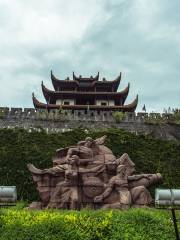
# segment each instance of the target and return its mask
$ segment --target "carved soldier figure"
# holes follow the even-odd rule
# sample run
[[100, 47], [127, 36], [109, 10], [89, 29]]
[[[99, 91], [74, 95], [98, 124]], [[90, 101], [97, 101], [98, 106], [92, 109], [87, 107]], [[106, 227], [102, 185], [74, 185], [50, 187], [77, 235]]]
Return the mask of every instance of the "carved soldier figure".
[[78, 193], [78, 176], [77, 167], [76, 169], [72, 169], [72, 165], [77, 163], [74, 162], [75, 156], [73, 160], [71, 163], [72, 164], [65, 172], [65, 179], [63, 182], [59, 182], [56, 186], [54, 191], [51, 196], [50, 201], [47, 207], [48, 208], [59, 208], [74, 209], [78, 209], [79, 198]]
[[117, 168], [117, 175], [111, 178], [109, 182], [105, 188], [105, 190], [101, 195], [97, 196], [94, 198], [94, 202], [103, 202], [103, 200], [109, 196], [113, 190], [117, 191], [119, 198], [118, 202], [113, 203], [104, 205], [103, 208], [128, 208], [131, 204], [132, 200], [131, 199], [131, 194], [129, 190], [128, 181], [127, 177], [126, 166], [124, 165], [119, 165]]
[[77, 146], [75, 147], [70, 147], [68, 150], [67, 155], [67, 159], [71, 156], [75, 154], [76, 155], [77, 155], [81, 158], [92, 158], [93, 160], [93, 156], [97, 154], [98, 152], [98, 146], [95, 142], [91, 137], [88, 137], [84, 140], [86, 141], [82, 141], [78, 142]]

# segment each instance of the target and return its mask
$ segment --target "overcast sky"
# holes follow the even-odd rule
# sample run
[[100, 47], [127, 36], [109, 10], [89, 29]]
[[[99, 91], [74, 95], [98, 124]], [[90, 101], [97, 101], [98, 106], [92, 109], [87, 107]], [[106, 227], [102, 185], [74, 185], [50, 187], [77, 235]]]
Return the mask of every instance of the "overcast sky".
[[138, 112], [145, 103], [147, 111], [161, 111], [165, 108], [180, 108], [180, 0], [67, 0], [33, 0], [29, 1], [19, 0], [0, 0], [0, 106], [17, 107], [33, 107], [31, 95], [33, 91], [39, 100], [45, 102], [41, 89], [41, 80], [48, 88], [53, 89], [50, 78], [50, 70], [52, 69], [55, 76], [60, 79], [72, 76], [72, 70], [78, 75], [88, 76], [95, 75], [100, 71], [100, 79], [104, 77], [108, 80], [114, 80], [122, 71], [122, 79], [119, 91], [124, 89], [130, 81], [130, 91], [126, 103], [130, 103], [138, 93], [139, 97]]

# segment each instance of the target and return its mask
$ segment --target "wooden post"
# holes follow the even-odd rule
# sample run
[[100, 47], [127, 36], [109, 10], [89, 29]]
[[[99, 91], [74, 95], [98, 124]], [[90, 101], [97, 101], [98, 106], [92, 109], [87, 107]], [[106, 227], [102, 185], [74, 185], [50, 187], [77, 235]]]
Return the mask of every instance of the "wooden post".
[[179, 234], [177, 225], [177, 221], [175, 213], [175, 209], [173, 208], [171, 208], [172, 218], [174, 226], [176, 238], [176, 240], [180, 240], [179, 238]]

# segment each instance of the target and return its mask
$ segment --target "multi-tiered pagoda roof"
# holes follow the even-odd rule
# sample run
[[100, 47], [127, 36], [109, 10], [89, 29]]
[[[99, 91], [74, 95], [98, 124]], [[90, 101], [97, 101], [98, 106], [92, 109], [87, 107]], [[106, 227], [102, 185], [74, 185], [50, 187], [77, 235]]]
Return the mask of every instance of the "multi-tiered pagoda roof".
[[130, 84], [128, 84], [126, 88], [119, 92], [117, 92], [119, 86], [121, 81], [121, 72], [115, 80], [109, 81], [104, 78], [100, 81], [99, 78], [99, 72], [95, 77], [91, 76], [86, 78], [81, 76], [77, 77], [73, 71], [73, 77], [70, 81], [69, 77], [64, 80], [60, 80], [55, 77], [51, 70], [51, 79], [54, 90], [51, 90], [46, 87], [42, 81], [42, 85], [41, 83], [43, 93], [46, 103], [43, 103], [37, 100], [33, 93], [33, 104], [36, 109], [60, 109], [85, 110], [89, 109], [92, 110], [115, 111], [132, 112], [136, 109], [138, 101], [138, 95], [130, 104], [124, 105], [129, 92]]

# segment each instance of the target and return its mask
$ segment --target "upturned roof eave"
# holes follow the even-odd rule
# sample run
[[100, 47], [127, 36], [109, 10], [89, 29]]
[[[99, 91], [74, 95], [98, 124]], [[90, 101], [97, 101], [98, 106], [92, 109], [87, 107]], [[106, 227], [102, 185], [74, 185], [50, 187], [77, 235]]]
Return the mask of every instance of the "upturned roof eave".
[[126, 98], [129, 92], [129, 87], [130, 87], [129, 83], [128, 85], [125, 89], [119, 92], [87, 92], [71, 91], [55, 91], [51, 90], [46, 87], [45, 86], [42, 81], [41, 87], [42, 85], [42, 91], [44, 96], [46, 100], [50, 97], [60, 97], [65, 95], [78, 96], [88, 96], [86, 95], [95, 96], [111, 96], [124, 97]]
[[106, 106], [88, 105], [64, 105], [50, 104], [46, 104], [41, 102], [37, 100], [33, 94], [33, 103], [35, 108], [38, 109], [61, 109], [59, 108], [70, 110], [88, 110], [86, 109], [95, 110], [106, 110], [119, 111], [130, 112], [134, 112], [137, 106], [138, 100], [138, 94], [135, 100], [131, 103], [127, 105], [121, 106]]
[[55, 77], [51, 70], [51, 78], [52, 84], [56, 92], [58, 90], [58, 86], [60, 88], [65, 86], [73, 86], [73, 85], [78, 87], [79, 85], [80, 87], [80, 81], [91, 81], [91, 83], [89, 87], [95, 87], [99, 85], [100, 86], [104, 85], [105, 86], [110, 86], [114, 87], [114, 89], [116, 92], [118, 88], [121, 80], [121, 72], [120, 74], [116, 79], [111, 81], [107, 80], [103, 81], [99, 81], [99, 75], [93, 78], [79, 78], [74, 75], [73, 76], [73, 80], [68, 79], [62, 80], [59, 79]]

